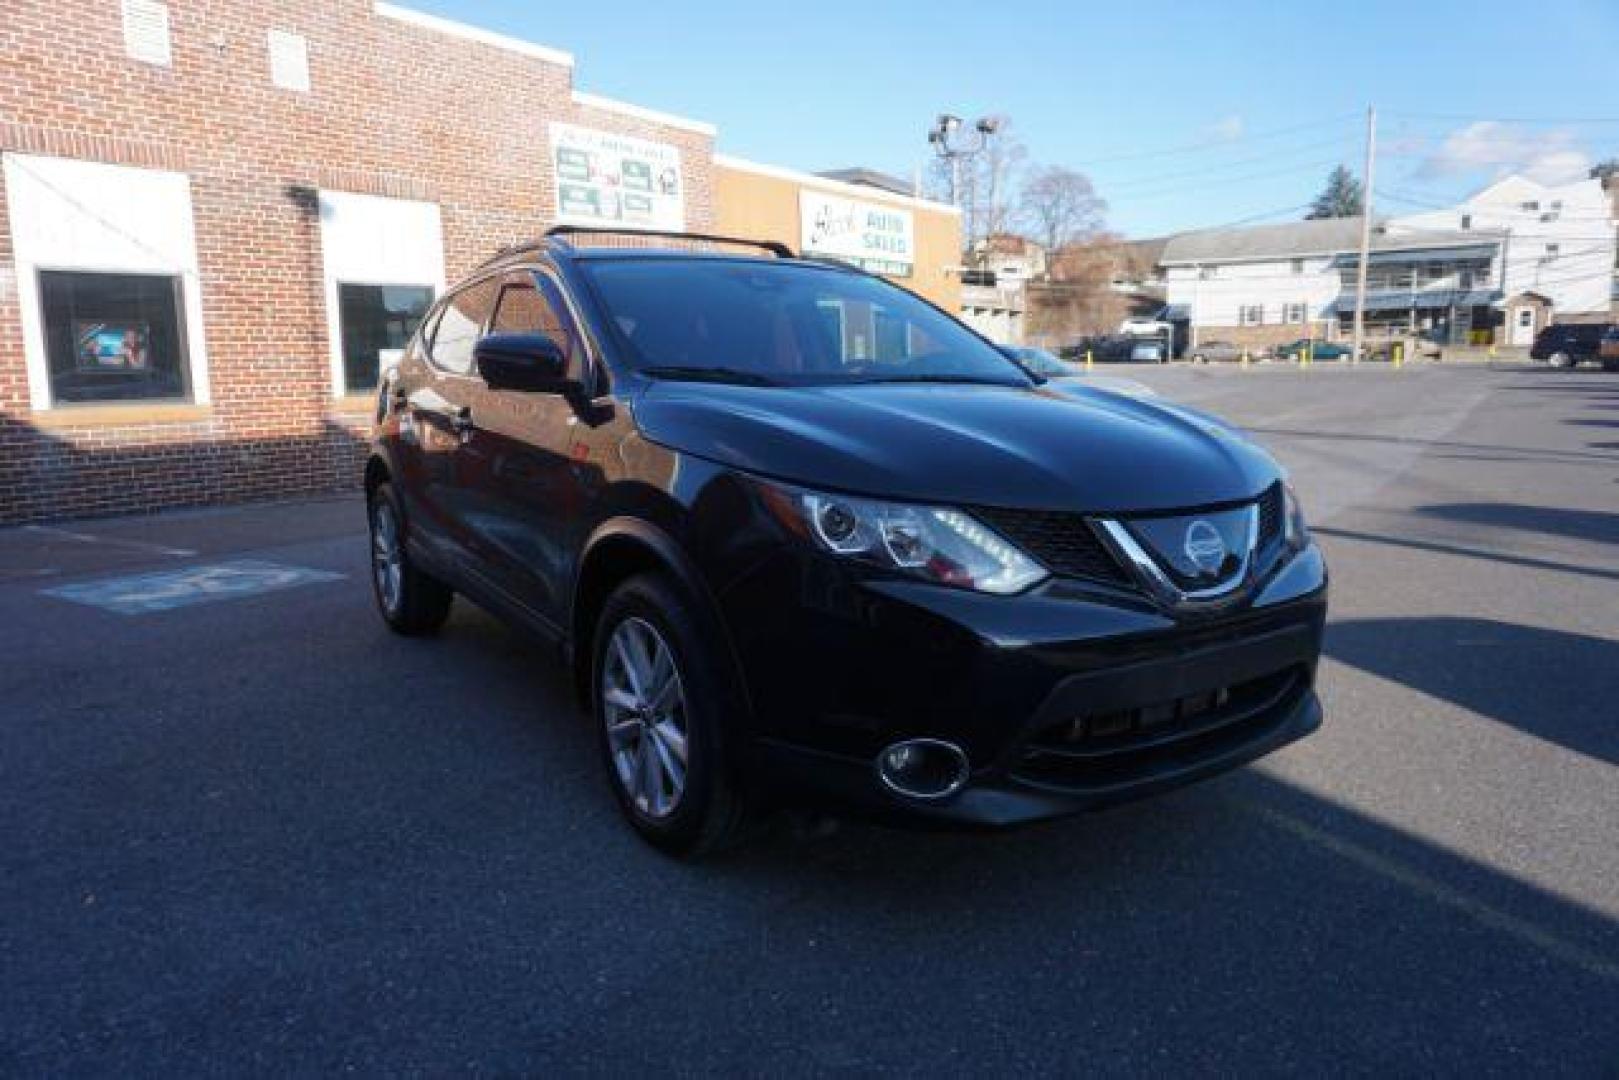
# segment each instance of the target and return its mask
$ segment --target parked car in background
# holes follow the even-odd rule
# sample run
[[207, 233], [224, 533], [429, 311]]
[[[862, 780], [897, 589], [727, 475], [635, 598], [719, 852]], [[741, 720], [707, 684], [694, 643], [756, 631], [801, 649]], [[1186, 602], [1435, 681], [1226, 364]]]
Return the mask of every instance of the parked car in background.
[[[461, 595], [558, 646], [585, 701], [604, 775], [629, 826], [654, 845], [682, 855], [719, 847], [758, 805], [792, 800], [926, 822], [1006, 826], [1111, 805], [1231, 770], [1314, 732], [1323, 720], [1314, 685], [1327, 607], [1327, 569], [1278, 462], [1238, 430], [1193, 410], [1101, 392], [1066, 401], [950, 316], [880, 277], [761, 244], [762, 258], [690, 247], [748, 243], [686, 234], [634, 234], [654, 249], [592, 243], [599, 231], [566, 229], [499, 253], [441, 296], [378, 391], [376, 429], [364, 475], [374, 596], [383, 621], [401, 635], [433, 634]], [[400, 649], [394, 664], [442, 669], [456, 658]], [[876, 341], [838, 331], [856, 317], [893, 329]], [[464, 681], [466, 709], [480, 707], [475, 671]]]
[[1610, 325], [1603, 335], [1599, 344], [1599, 357], [1605, 371], [1619, 371], [1619, 325]]
[[1128, 336], [1155, 336], [1167, 339], [1172, 335], [1174, 328], [1171, 323], [1151, 316], [1133, 316], [1125, 319], [1120, 325], [1118, 333]]
[[1087, 373], [1083, 368], [1064, 361], [1043, 349], [1006, 345], [997, 347], [1003, 354], [1014, 360], [1027, 370], [1046, 379], [1046, 386], [1063, 393], [1087, 390], [1102, 390], [1139, 398], [1152, 398], [1158, 395], [1151, 387], [1134, 380]]
[[1587, 323], [1558, 323], [1544, 328], [1536, 337], [1529, 354], [1531, 359], [1547, 361], [1554, 368], [1571, 369], [1581, 362], [1598, 359], [1600, 345], [1605, 334], [1615, 324]]
[[1073, 346], [1068, 354], [1077, 362], [1083, 362], [1087, 353], [1095, 363], [1164, 362], [1166, 358], [1165, 342], [1161, 340], [1141, 338], [1133, 335], [1119, 334], [1115, 335], [1100, 335], [1082, 339]]
[[1166, 339], [1142, 339], [1135, 341], [1131, 348], [1130, 361], [1135, 362], [1168, 363]]
[[1302, 339], [1273, 347], [1271, 354], [1278, 359], [1300, 359], [1308, 349], [1312, 360], [1338, 360], [1348, 357], [1351, 353], [1350, 347], [1342, 344], [1316, 339]]
[[[1188, 350], [1188, 355], [1193, 363], [1229, 362], [1241, 360], [1245, 350], [1230, 342], [1216, 340], [1199, 343]], [[1248, 350], [1251, 357], [1255, 355], [1253, 350]]]

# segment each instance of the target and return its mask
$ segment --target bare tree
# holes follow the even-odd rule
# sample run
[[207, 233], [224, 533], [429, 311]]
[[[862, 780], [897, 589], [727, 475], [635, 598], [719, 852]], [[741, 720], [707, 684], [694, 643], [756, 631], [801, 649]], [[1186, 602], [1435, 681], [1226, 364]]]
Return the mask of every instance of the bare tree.
[[1062, 165], [1034, 167], [1023, 186], [1019, 199], [1018, 216], [1024, 229], [1053, 254], [1075, 242], [1093, 235], [1102, 228], [1106, 202], [1098, 196], [1091, 181], [1085, 174]]

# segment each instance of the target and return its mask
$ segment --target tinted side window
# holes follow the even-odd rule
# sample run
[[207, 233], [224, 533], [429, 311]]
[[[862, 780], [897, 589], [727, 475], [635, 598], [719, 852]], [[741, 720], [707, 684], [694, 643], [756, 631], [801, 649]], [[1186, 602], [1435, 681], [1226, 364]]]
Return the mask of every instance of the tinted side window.
[[473, 365], [473, 348], [482, 334], [497, 295], [498, 280], [492, 279], [465, 288], [449, 297], [435, 327], [429, 353], [434, 364], [443, 370], [460, 374], [470, 373]]
[[497, 308], [491, 328], [492, 332], [542, 334], [552, 339], [567, 359], [571, 370], [581, 360], [579, 340], [567, 316], [565, 306], [553, 283], [547, 278], [525, 271], [510, 275], [502, 280]]

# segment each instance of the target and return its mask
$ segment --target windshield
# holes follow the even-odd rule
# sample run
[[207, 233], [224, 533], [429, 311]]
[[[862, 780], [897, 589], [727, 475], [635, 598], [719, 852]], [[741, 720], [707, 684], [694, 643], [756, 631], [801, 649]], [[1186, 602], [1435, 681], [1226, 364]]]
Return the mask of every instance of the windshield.
[[1030, 385], [1024, 372], [959, 323], [903, 290], [876, 279], [831, 268], [755, 261], [614, 258], [582, 263], [635, 368], [654, 376], [777, 385], [913, 381], [978, 382], [1020, 387]]

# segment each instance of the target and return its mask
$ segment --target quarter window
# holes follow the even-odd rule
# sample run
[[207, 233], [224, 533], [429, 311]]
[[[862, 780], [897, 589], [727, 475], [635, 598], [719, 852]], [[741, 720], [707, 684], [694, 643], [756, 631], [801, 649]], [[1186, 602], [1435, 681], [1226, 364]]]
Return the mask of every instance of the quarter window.
[[39, 279], [52, 399], [56, 403], [187, 399], [189, 392], [179, 276], [41, 271]]
[[339, 283], [338, 290], [345, 386], [347, 393], [362, 393], [375, 389], [382, 369], [395, 360], [408, 343], [432, 301], [433, 289], [429, 286], [383, 286]]

